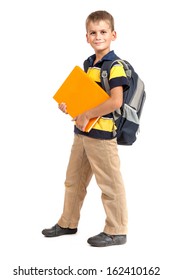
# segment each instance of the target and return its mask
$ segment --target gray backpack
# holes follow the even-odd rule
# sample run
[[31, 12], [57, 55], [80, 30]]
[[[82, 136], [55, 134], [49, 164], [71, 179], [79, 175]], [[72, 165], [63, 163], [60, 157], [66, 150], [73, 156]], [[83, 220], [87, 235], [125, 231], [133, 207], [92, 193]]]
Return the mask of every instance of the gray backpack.
[[[117, 128], [116, 133], [117, 143], [120, 145], [132, 145], [136, 141], [137, 133], [139, 129], [141, 115], [146, 96], [144, 85], [143, 81], [140, 78], [130, 63], [117, 57], [114, 61], [104, 61], [101, 68], [101, 83], [104, 90], [110, 95], [109, 80], [109, 76], [110, 70], [112, 66], [115, 61], [122, 64], [126, 73], [126, 75], [129, 81], [129, 88], [123, 92], [123, 104], [120, 109], [113, 112], [114, 121]], [[84, 60], [84, 69], [86, 73], [89, 67], [89, 63], [88, 60]]]

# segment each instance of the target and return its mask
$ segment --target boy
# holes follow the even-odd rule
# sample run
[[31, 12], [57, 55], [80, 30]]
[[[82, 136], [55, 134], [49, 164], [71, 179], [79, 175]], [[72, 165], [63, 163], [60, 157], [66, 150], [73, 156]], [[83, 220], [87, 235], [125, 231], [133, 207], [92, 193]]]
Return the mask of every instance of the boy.
[[[105, 246], [118, 245], [126, 243], [127, 225], [127, 212], [125, 192], [123, 182], [120, 171], [120, 167], [115, 134], [116, 128], [114, 124], [112, 112], [121, 107], [123, 100], [123, 92], [128, 86], [128, 82], [122, 65], [117, 62], [111, 67], [109, 82], [111, 95], [109, 99], [98, 106], [75, 117], [74, 137], [74, 141], [68, 166], [66, 175], [65, 188], [65, 195], [63, 212], [57, 224], [49, 229], [44, 229], [41, 233], [47, 237], [53, 237], [68, 234], [76, 234], [80, 216], [80, 212], [86, 193], [86, 189], [90, 181], [93, 174], [94, 174], [98, 185], [102, 192], [102, 202], [105, 210], [106, 216], [105, 226], [103, 232], [88, 239], [88, 243], [92, 246], [101, 247]], [[96, 82], [101, 86], [100, 75], [100, 69], [104, 60], [114, 60], [115, 53], [110, 50], [111, 42], [116, 39], [116, 33], [114, 30], [114, 19], [107, 11], [97, 11], [92, 13], [87, 17], [86, 24], [86, 37], [87, 41], [94, 50], [95, 54], [88, 58], [90, 65], [87, 74]], [[102, 116], [89, 133], [84, 132], [85, 127], [90, 119], [98, 116]], [[69, 112], [67, 107], [66, 109], [66, 104], [61, 103], [58, 108], [65, 113]]]

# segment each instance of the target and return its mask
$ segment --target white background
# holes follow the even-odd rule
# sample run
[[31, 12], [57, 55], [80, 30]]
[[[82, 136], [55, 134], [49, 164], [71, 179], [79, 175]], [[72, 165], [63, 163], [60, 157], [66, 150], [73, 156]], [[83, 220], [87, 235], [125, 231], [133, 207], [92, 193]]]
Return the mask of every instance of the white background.
[[[65, 268], [69, 265], [74, 268], [96, 268], [103, 271], [95, 279], [113, 279], [117, 276], [106, 276], [106, 267], [126, 266], [161, 267], [161, 276], [139, 276], [140, 279], [170, 279], [172, 262], [172, 215], [173, 211], [172, 200], [172, 103], [172, 26], [171, 1], [105, 0], [70, 1], [40, 0], [0, 1], [0, 162], [0, 182], [1, 190], [0, 201], [1, 227], [0, 250], [3, 261], [0, 272], [2, 279], [26, 279], [26, 276], [13, 276], [13, 269], [18, 267], [27, 268], [33, 267], [44, 268]], [[68, 116], [61, 113], [52, 97], [63, 81], [75, 65], [82, 66], [83, 60], [94, 52], [85, 40], [85, 20], [89, 13], [103, 8], [115, 17], [115, 27], [118, 36], [112, 47], [119, 56], [130, 61], [146, 85], [147, 98], [141, 121], [141, 131], [135, 144], [131, 147], [120, 147], [121, 168], [126, 186], [129, 215], [129, 227], [128, 242], [125, 246], [101, 248], [90, 247], [87, 243], [87, 238], [103, 230], [105, 216], [101, 202], [100, 193], [94, 178], [89, 186], [88, 193], [81, 212], [81, 218], [77, 235], [48, 239], [44, 238], [41, 233], [43, 228], [53, 226], [57, 221], [62, 211], [63, 203], [65, 174], [73, 137], [73, 124]], [[40, 276], [40, 279], [57, 279], [59, 276]], [[130, 279], [139, 277], [126, 275], [123, 279]], [[84, 279], [89, 279], [89, 276], [80, 276]], [[37, 278], [30, 275], [28, 279]]]

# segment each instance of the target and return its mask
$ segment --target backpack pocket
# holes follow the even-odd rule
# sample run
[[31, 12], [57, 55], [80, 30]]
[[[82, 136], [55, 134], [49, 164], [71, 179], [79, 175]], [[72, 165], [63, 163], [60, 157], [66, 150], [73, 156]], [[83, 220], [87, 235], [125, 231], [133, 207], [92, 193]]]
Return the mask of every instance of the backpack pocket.
[[124, 104], [123, 109], [123, 111], [121, 115], [117, 120], [116, 122], [117, 130], [117, 143], [121, 145], [131, 145], [135, 142], [136, 138], [136, 135], [139, 128], [139, 117], [138, 117], [136, 109], [135, 109], [130, 106], [126, 104]]

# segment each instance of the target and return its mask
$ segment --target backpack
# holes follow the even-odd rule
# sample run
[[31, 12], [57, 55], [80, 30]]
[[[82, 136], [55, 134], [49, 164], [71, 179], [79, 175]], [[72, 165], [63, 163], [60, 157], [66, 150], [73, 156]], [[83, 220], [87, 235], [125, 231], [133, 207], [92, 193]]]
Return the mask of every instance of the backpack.
[[[110, 95], [109, 81], [108, 83], [109, 78], [110, 70], [114, 62], [117, 62], [123, 65], [125, 72], [129, 82], [129, 88], [123, 92], [123, 104], [120, 109], [113, 112], [113, 116], [115, 124], [117, 128], [116, 133], [117, 143], [120, 145], [132, 145], [136, 141], [137, 137], [137, 132], [139, 131], [140, 119], [144, 103], [146, 98], [146, 94], [144, 86], [144, 82], [143, 82], [135, 71], [131, 64], [127, 61], [116, 57], [115, 61], [104, 61], [102, 65], [100, 73], [101, 83], [104, 90]], [[85, 59], [84, 64], [84, 71], [87, 72], [89, 65], [89, 61]]]

